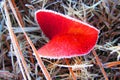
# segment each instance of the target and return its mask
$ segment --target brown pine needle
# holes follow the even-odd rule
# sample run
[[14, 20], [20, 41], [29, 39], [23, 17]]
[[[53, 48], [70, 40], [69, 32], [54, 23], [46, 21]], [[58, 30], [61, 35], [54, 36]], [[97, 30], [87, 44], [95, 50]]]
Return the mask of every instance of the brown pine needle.
[[48, 72], [44, 64], [43, 63], [41, 58], [38, 54], [38, 52], [32, 42], [27, 35], [23, 28], [22, 24], [20, 22], [16, 12], [12, 3], [10, 0], [8, 0], [9, 3], [12, 11], [17, 21], [25, 36], [32, 49], [37, 60], [40, 67], [42, 71], [45, 76], [46, 79], [48, 80], [52, 80], [49, 73]]
[[120, 61], [113, 61], [115, 62], [111, 62], [104, 64], [105, 67], [110, 68], [115, 66], [120, 65]]
[[[6, 1], [4, 4], [4, 8], [6, 17], [7, 22], [6, 20], [7, 24], [6, 22], [8, 29], [9, 33], [12, 41], [15, 52], [16, 54], [17, 52], [16, 57], [17, 55], [17, 59], [19, 63], [21, 70], [22, 73], [25, 80], [27, 80], [24, 74], [24, 71], [25, 69], [26, 74], [28, 78], [28, 80], [32, 80], [31, 79], [27, 66], [27, 65], [24, 58], [22, 53], [20, 49], [20, 47], [18, 43], [17, 39], [13, 31], [12, 26], [11, 24], [9, 15], [8, 10], [6, 5]], [[22, 66], [24, 67], [24, 70], [23, 71]], [[22, 61], [22, 65], [21, 64]], [[20, 57], [19, 58], [19, 56], [20, 56]]]
[[12, 3], [15, 10], [19, 19], [19, 20], [21, 24], [23, 28], [24, 26], [24, 22], [23, 22], [21, 14], [19, 12], [18, 8], [17, 8], [14, 0], [11, 0], [11, 4]]
[[95, 57], [96, 60], [98, 65], [99, 65], [100, 68], [102, 72], [105, 79], [105, 80], [109, 80], [108, 79], [107, 75], [103, 67], [101, 62], [100, 61], [99, 57], [97, 55], [95, 50], [93, 48], [92, 52]]
[[[73, 80], [77, 80], [76, 76], [75, 76], [73, 71], [71, 67], [68, 67], [69, 70], [72, 76]], [[66, 64], [69, 65], [70, 65], [69, 62], [69, 60], [67, 59], [65, 59]]]

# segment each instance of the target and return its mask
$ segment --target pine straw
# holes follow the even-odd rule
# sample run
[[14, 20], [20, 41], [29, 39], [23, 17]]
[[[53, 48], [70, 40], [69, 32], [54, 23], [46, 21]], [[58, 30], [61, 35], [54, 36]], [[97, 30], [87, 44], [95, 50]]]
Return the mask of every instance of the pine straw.
[[[45, 80], [45, 78], [50, 80], [50, 78], [53, 80], [72, 80], [76, 78], [80, 80], [104, 79], [108, 80], [114, 80], [119, 79], [120, 73], [119, 74], [120, 66], [119, 68], [120, 64], [119, 58], [120, 54], [120, 7], [120, 1], [118, 0], [83, 0], [85, 1], [79, 0], [28, 0], [14, 0], [9, 0], [5, 2], [4, 1], [1, 3], [0, 22], [1, 20], [0, 29], [0, 79], [4, 79], [23, 80], [21, 79], [30, 80]], [[35, 11], [39, 9], [44, 9], [42, 8], [53, 10], [75, 18], [79, 19], [88, 23], [94, 26], [100, 30], [99, 39], [94, 50], [89, 54], [85, 56], [71, 58], [66, 60], [64, 59], [56, 60], [52, 60], [38, 57], [36, 50], [37, 49], [44, 45], [48, 40], [39, 28], [34, 18], [35, 14], [34, 16]], [[12, 4], [16, 12], [13, 12], [13, 8], [12, 10], [11, 5]], [[44, 63], [42, 67], [40, 63]], [[9, 2], [12, 1], [11, 3]], [[45, 71], [44, 73], [42, 72]]]

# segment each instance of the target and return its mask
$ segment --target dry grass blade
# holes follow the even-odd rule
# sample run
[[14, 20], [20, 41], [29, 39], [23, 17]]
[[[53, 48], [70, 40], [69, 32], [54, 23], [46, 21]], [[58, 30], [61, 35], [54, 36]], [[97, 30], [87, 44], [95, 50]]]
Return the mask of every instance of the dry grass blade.
[[102, 72], [105, 79], [105, 80], [109, 80], [105, 71], [102, 65], [102, 64], [99, 59], [94, 49], [93, 48], [92, 52], [95, 57], [96, 60], [98, 65], [99, 65], [100, 68]]
[[49, 74], [42, 61], [42, 60], [38, 54], [38, 53], [32, 42], [27, 35], [22, 27], [23, 27], [21, 23], [20, 22], [15, 10], [13, 5], [11, 1], [9, 0], [8, 1], [9, 3], [13, 13], [16, 19], [24, 34], [28, 42], [32, 48], [32, 49], [37, 60], [39, 65], [45, 76], [47, 80], [51, 80], [51, 78]]
[[16, 76], [8, 71], [3, 71], [5, 70], [1, 71], [0, 69], [0, 78], [2, 78], [2, 76], [5, 80], [9, 80], [8, 79], [13, 77]]
[[[25, 27], [23, 28], [25, 32], [32, 32], [40, 30], [39, 29], [39, 27]], [[13, 27], [14, 33], [22, 33], [23, 32], [20, 27]]]

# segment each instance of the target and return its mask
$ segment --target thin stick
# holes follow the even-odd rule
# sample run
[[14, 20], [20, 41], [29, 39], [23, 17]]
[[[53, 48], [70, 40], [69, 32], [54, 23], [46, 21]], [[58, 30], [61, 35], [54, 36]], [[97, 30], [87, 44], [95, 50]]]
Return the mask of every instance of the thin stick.
[[[72, 76], [73, 80], [77, 80], [71, 67], [68, 67], [69, 70]], [[65, 59], [66, 64], [69, 65], [70, 65], [69, 62], [69, 60], [67, 59]]]
[[105, 80], [109, 80], [108, 79], [107, 75], [103, 67], [101, 62], [100, 61], [98, 56], [97, 55], [95, 50], [93, 48], [92, 52], [95, 57], [96, 60], [98, 65], [99, 65], [100, 68], [102, 72], [105, 79]]
[[20, 22], [15, 10], [12, 3], [11, 4], [11, 0], [8, 0], [9, 3], [13, 13], [16, 19], [24, 34], [26, 38], [32, 49], [37, 60], [40, 67], [42, 71], [45, 76], [46, 79], [48, 80], [52, 80], [49, 73], [48, 72], [44, 64], [43, 63], [41, 57], [37, 54], [39, 54], [35, 47], [34, 46], [32, 42], [27, 35], [24, 30]]

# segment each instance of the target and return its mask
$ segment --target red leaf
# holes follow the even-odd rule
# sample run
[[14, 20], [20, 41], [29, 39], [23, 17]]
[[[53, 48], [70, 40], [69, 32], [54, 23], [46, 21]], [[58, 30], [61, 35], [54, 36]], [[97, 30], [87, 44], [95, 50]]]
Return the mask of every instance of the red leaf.
[[70, 17], [63, 15], [59, 13], [53, 12], [55, 11], [45, 10], [41, 10], [36, 12], [36, 19], [41, 28], [47, 37], [51, 39], [47, 44], [38, 50], [38, 51], [40, 54], [40, 56], [51, 58], [64, 58], [68, 57], [79, 56], [84, 55], [90, 52], [93, 47], [94, 47], [96, 43], [98, 38], [99, 30], [91, 26], [90, 25]]

